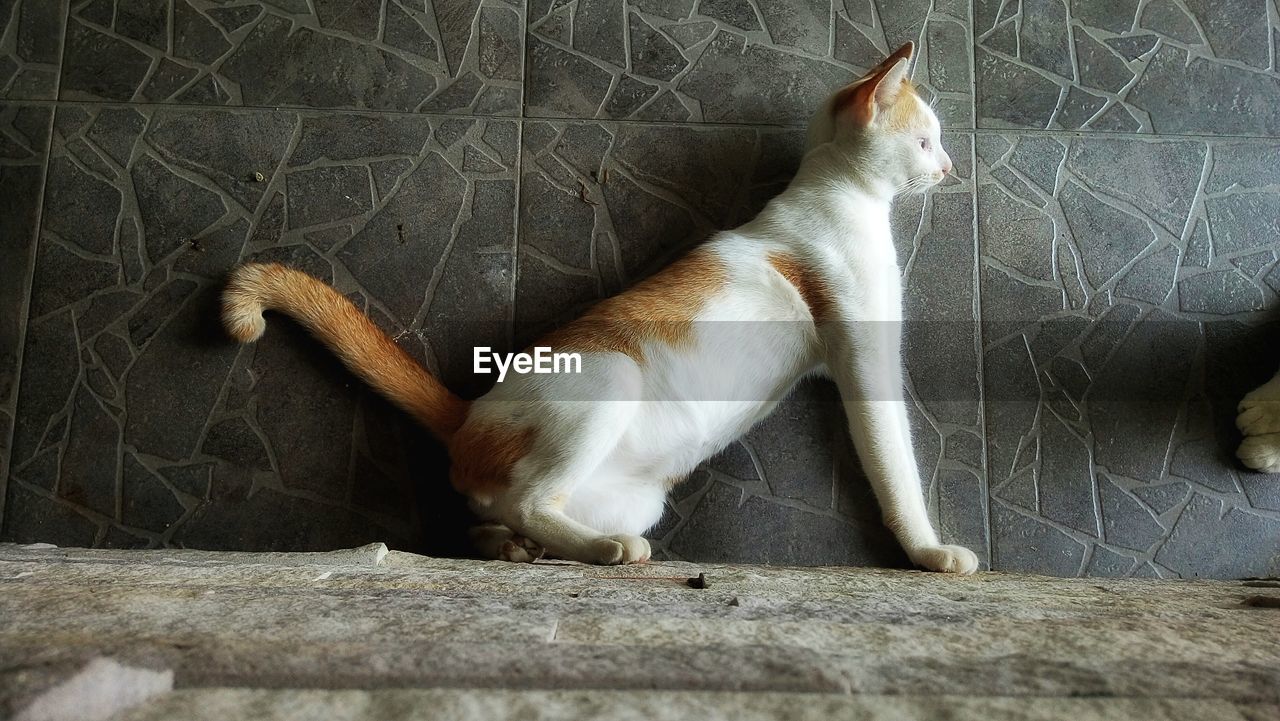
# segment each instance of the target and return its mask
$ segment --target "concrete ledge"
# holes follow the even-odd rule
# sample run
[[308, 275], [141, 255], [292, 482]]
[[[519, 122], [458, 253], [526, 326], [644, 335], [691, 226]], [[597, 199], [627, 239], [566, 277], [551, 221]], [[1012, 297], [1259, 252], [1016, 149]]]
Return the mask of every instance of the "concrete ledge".
[[353, 721], [367, 719], [442, 721], [547, 721], [555, 719], [607, 719], [621, 721], [697, 720], [702, 721], [770, 721], [783, 718], [798, 721], [860, 720], [865, 721], [902, 721], [906, 719], [981, 719], [988, 721], [1258, 721], [1280, 718], [1280, 705], [1247, 704], [1216, 700], [1098, 699], [1061, 699], [949, 696], [851, 696], [693, 692], [405, 690], [355, 691], [272, 691], [241, 689], [182, 690], [119, 717], [119, 721], [158, 721], [176, 719], [191, 721], [224, 721], [228, 719], [253, 719], [257, 721]]
[[[516, 718], [488, 712], [489, 698], [506, 698], [533, 719], [593, 715], [647, 718], [752, 718], [791, 708], [796, 718], [894, 718], [938, 715], [945, 707], [952, 718], [1268, 718], [1280, 701], [1280, 611], [1249, 599], [1280, 598], [1280, 583], [1258, 582], [1062, 579], [987, 573], [965, 578], [906, 571], [846, 568], [779, 568], [671, 563], [610, 569], [563, 563], [515, 564], [427, 558], [372, 546], [325, 554], [250, 554], [189, 551], [98, 551], [0, 546], [0, 718], [16, 716], [82, 687], [67, 684], [90, 668], [126, 669], [118, 696], [129, 699], [131, 678], [150, 685], [169, 677], [176, 690], [137, 707], [135, 718], [415, 718], [435, 703], [445, 718]], [[704, 573], [709, 587], [693, 589], [686, 580]]]
[[48, 544], [34, 544], [22, 545], [0, 542], [0, 561], [28, 561], [35, 560], [51, 562], [143, 563], [153, 565], [232, 565], [295, 566], [326, 565], [339, 566], [375, 566], [381, 564], [390, 552], [384, 543], [372, 543], [356, 548], [322, 552], [240, 552], [184, 550], [135, 550], [126, 552], [102, 549], [62, 548]]

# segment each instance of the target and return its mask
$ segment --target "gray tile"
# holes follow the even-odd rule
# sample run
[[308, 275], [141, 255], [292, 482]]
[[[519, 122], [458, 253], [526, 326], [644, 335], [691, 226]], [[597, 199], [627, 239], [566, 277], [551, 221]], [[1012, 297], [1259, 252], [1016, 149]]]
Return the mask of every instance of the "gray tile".
[[[1273, 372], [1274, 312], [1280, 300], [1264, 279], [1276, 262], [1271, 225], [1279, 170], [1265, 162], [1280, 149], [1280, 142], [1156, 140], [1111, 137], [984, 135], [978, 136], [978, 193], [989, 483], [993, 502], [993, 566], [1013, 570], [1111, 574], [1132, 560], [1124, 573], [1138, 572], [1140, 560], [1166, 575], [1240, 576], [1262, 573], [1276, 549], [1256, 541], [1275, 531], [1280, 518], [1263, 495], [1245, 493], [1242, 478], [1259, 487], [1234, 461], [1234, 406], [1241, 395]], [[1064, 551], [1038, 555], [1022, 546], [1029, 537]], [[1197, 554], [1188, 537], [1221, 539]], [[1208, 501], [1227, 503], [1220, 512], [1206, 510]], [[1245, 540], [1232, 543], [1232, 528]]]
[[[715, 230], [734, 227], [750, 217], [788, 181], [803, 151], [801, 131], [699, 125], [655, 126], [629, 123], [528, 121], [525, 126], [522, 170], [520, 272], [516, 293], [517, 340], [522, 343], [654, 271]], [[678, 492], [654, 538], [668, 556], [704, 560], [728, 558], [786, 563], [902, 563], [896, 543], [880, 523], [878, 508], [853, 454], [833, 385], [809, 382], [739, 443], [705, 464]], [[921, 322], [908, 324], [905, 356], [912, 384], [914, 429], [925, 489], [948, 540], [969, 544], [985, 558], [987, 521], [982, 487], [983, 459], [976, 342], [971, 137], [949, 133], [945, 141], [957, 160], [956, 177], [930, 198], [904, 198], [895, 211], [894, 224], [906, 277], [907, 313]], [[804, 536], [805, 513], [839, 542]], [[741, 496], [730, 519], [712, 519], [728, 502], [730, 486]], [[791, 523], [801, 526], [782, 535], [762, 531]], [[741, 542], [714, 537], [729, 528]]]
[[53, 100], [57, 95], [59, 65], [63, 33], [69, 0], [10, 0], [0, 4], [0, 99]]
[[125, 3], [113, 13], [110, 2], [80, 3], [70, 12], [60, 98], [218, 105], [295, 106], [518, 116], [524, 31], [523, 3], [494, 0], [419, 3], [417, 8], [391, 0], [369, 0], [355, 3], [251, 1], [227, 7], [183, 0]]
[[[401, 545], [422, 540], [409, 470], [425, 464], [439, 475], [438, 452], [394, 410], [362, 388], [324, 349], [286, 321], [274, 322], [262, 343], [240, 349], [223, 337], [217, 323], [217, 295], [224, 273], [243, 259], [285, 261], [333, 283], [457, 389], [475, 385], [463, 347], [508, 344], [513, 270], [516, 121], [411, 117], [388, 119], [309, 112], [70, 107], [58, 110], [26, 346], [31, 372], [23, 375], [15, 427], [10, 500], [57, 526], [63, 516], [90, 525], [93, 542], [232, 548], [320, 548], [385, 539]], [[8, 515], [4, 537], [27, 542], [57, 531]], [[483, 170], [468, 169], [469, 156], [485, 157]]]
[[524, 343], [556, 322], [572, 318], [589, 303], [616, 292], [656, 270], [716, 230], [732, 228], [750, 218], [768, 198], [783, 187], [797, 165], [803, 149], [803, 133], [791, 130], [573, 122], [525, 122], [522, 160], [520, 278], [516, 296], [517, 339]]
[[1116, 2], [1082, 2], [1062, 0], [975, 0], [976, 108], [980, 128], [1085, 129], [1166, 134], [1280, 135], [1280, 73], [1275, 65], [1272, 34], [1278, 23], [1274, 7], [1260, 0]]
[[18, 387], [20, 353], [27, 314], [28, 296], [36, 244], [41, 195], [53, 112], [50, 108], [24, 106], [16, 104], [0, 104], [0, 186], [5, 189], [0, 195], [0, 226], [5, 229], [0, 238], [0, 256], [6, 260], [0, 266], [0, 519], [3, 519], [5, 486], [8, 476], [14, 413]]
[[830, 4], [808, 0], [685, 2], [624, 3], [620, 0], [542, 0], [529, 4], [529, 62], [525, 100], [526, 114], [536, 117], [601, 118], [705, 122], [804, 123], [831, 90], [853, 80], [909, 39], [919, 44], [914, 77], [935, 99], [945, 127], [972, 128], [972, 99], [967, 2], [930, 5], [927, 1]]

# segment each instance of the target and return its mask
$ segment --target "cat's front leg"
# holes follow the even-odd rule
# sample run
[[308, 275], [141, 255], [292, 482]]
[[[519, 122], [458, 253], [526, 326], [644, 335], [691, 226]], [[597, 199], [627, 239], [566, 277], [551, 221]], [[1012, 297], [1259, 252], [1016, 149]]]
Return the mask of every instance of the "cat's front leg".
[[1280, 473], [1280, 372], [1271, 380], [1247, 394], [1238, 406], [1237, 426], [1245, 436], [1236, 454], [1246, 466], [1265, 473]]
[[978, 558], [973, 552], [960, 546], [942, 544], [929, 520], [911, 439], [909, 421], [905, 404], [899, 347], [900, 339], [898, 324], [889, 322], [852, 322], [831, 325], [824, 331], [827, 353], [826, 364], [840, 391], [852, 439], [862, 465], [877, 497], [885, 524], [894, 534], [914, 564], [931, 571], [971, 574], [978, 569]]

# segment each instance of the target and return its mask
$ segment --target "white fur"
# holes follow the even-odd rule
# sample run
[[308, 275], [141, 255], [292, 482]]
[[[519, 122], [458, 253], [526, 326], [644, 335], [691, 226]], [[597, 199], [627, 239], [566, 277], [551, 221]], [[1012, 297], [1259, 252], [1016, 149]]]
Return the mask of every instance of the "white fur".
[[1246, 395], [1239, 405], [1236, 422], [1245, 437], [1236, 454], [1246, 466], [1265, 473], [1280, 473], [1280, 372], [1271, 380]]
[[[729, 272], [727, 282], [695, 318], [692, 349], [655, 342], [644, 347], [644, 365], [620, 353], [584, 353], [583, 375], [528, 375], [511, 377], [474, 404], [469, 422], [509, 421], [537, 427], [535, 447], [512, 468], [512, 490], [476, 510], [539, 542], [555, 555], [603, 564], [646, 560], [649, 544], [638, 536], [659, 521], [667, 488], [767, 416], [800, 378], [817, 371], [831, 376], [839, 387], [855, 445], [882, 507], [884, 518], [914, 562], [931, 570], [973, 572], [978, 564], [973, 552], [940, 543], [928, 520], [910, 437], [899, 354], [902, 289], [890, 227], [890, 202], [899, 192], [920, 192], [940, 181], [950, 167], [935, 115], [913, 94], [922, 121], [918, 127], [892, 132], [876, 124], [860, 129], [833, 115], [830, 100], [811, 123], [810, 148], [792, 184], [753, 220], [734, 230], [717, 234], [705, 245]], [[770, 252], [791, 254], [822, 279], [836, 302], [832, 322], [816, 325], [799, 292], [768, 263]], [[876, 101], [888, 105], [906, 72], [907, 60], [893, 67]]]

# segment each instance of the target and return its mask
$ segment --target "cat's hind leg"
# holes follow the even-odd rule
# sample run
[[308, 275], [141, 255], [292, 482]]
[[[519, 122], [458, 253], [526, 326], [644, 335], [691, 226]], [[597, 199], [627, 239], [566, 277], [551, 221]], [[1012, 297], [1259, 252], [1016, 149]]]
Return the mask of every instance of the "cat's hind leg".
[[[541, 396], [558, 400], [541, 400], [534, 415], [538, 418], [532, 449], [512, 467], [510, 484], [491, 500], [482, 513], [542, 546], [552, 557], [605, 565], [646, 562], [651, 554], [649, 543], [639, 535], [603, 532], [569, 516], [564, 510], [575, 490], [601, 479], [604, 465], [635, 418], [640, 403], [640, 371], [634, 361], [620, 354], [604, 354], [586, 359], [583, 376], [556, 376], [541, 391]], [[607, 399], [598, 400], [602, 388], [608, 389]]]
[[649, 543], [640, 536], [622, 533], [608, 534], [570, 517], [565, 511], [569, 498], [581, 487], [595, 482], [605, 458], [614, 447], [628, 419], [626, 410], [604, 409], [597, 405], [584, 414], [577, 432], [566, 434], [567, 442], [540, 447], [518, 470], [511, 488], [496, 501], [493, 509], [500, 520], [518, 532], [536, 541], [554, 557], [594, 564], [609, 565], [647, 562], [651, 553]]
[[1237, 426], [1245, 436], [1237, 451], [1237, 456], [1246, 466], [1264, 473], [1280, 473], [1280, 372], [1271, 380], [1247, 394], [1238, 406]]

